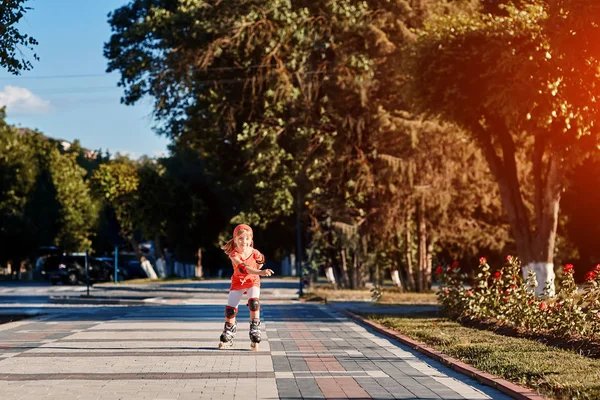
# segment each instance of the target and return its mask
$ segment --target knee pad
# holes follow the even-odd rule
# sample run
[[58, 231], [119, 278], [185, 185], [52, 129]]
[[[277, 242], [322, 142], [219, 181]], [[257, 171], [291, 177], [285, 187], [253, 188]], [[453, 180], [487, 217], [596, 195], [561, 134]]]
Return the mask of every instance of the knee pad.
[[225, 311], [225, 318], [230, 319], [234, 318], [236, 316], [238, 309], [234, 307], [228, 306], [226, 306]]
[[259, 311], [260, 309], [260, 303], [258, 298], [250, 298], [248, 301], [248, 306], [251, 311]]

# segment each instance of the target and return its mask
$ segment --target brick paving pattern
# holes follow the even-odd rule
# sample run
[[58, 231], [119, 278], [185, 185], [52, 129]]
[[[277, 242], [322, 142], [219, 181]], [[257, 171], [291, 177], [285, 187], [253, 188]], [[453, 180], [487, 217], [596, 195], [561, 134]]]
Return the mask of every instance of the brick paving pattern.
[[238, 333], [233, 347], [224, 351], [216, 348], [223, 325], [223, 304], [189, 304], [183, 301], [178, 304], [147, 306], [80, 308], [0, 326], [0, 396], [2, 400], [29, 399], [318, 399], [509, 399], [505, 395], [457, 373], [346, 318], [331, 307], [293, 302], [264, 302], [261, 308], [263, 337], [259, 352], [250, 351], [248, 310], [240, 306]]

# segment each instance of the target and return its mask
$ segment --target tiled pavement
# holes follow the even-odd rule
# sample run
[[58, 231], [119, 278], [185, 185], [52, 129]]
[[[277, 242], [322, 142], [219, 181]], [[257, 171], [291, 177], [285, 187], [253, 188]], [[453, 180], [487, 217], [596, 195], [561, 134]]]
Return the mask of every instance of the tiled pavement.
[[478, 383], [356, 324], [327, 306], [297, 303], [263, 302], [263, 339], [258, 353], [249, 349], [247, 308], [241, 307], [236, 341], [233, 348], [220, 351], [216, 347], [223, 323], [223, 306], [215, 304], [183, 304], [157, 306], [76, 308], [36, 319], [0, 325], [0, 399], [245, 399], [311, 399], [336, 398], [414, 399], [507, 399], [506, 395]]

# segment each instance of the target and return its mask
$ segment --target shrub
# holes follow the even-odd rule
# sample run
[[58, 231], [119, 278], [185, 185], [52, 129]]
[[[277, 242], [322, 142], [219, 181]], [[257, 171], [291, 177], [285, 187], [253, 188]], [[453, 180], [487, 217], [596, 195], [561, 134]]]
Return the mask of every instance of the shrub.
[[439, 266], [436, 270], [441, 282], [440, 289], [437, 294], [440, 305], [450, 318], [458, 320], [493, 320], [500, 324], [506, 324], [533, 332], [542, 332], [561, 337], [579, 336], [595, 339], [600, 338], [600, 264], [586, 274], [587, 285], [583, 290], [579, 290], [573, 278], [574, 268], [571, 264], [565, 265], [563, 272], [564, 276], [556, 296], [549, 296], [549, 286], [547, 284], [543, 296], [535, 297], [536, 278], [534, 273], [530, 272], [526, 280], [522, 278], [520, 260], [509, 255], [506, 259], [506, 263], [499, 269], [492, 271], [485, 257], [481, 257], [479, 266], [475, 276], [471, 278], [461, 271], [457, 261], [448, 267]]

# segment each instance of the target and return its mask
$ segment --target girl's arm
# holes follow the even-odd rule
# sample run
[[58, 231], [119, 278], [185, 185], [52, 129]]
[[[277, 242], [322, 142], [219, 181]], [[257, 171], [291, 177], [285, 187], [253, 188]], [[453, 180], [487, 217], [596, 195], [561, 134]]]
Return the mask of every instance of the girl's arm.
[[269, 276], [273, 275], [273, 271], [269, 269], [262, 270], [246, 266], [246, 268], [245, 268], [247, 273], [252, 275]]
[[263, 270], [247, 266], [239, 256], [232, 256], [231, 259], [234, 265], [239, 271], [240, 273], [244, 273], [252, 275], [266, 276], [270, 276], [274, 273], [272, 270], [268, 269]]
[[263, 266], [265, 262], [265, 258], [263, 254], [259, 251], [255, 249], [253, 251], [253, 257], [256, 261], [258, 266], [258, 269], [262, 269]]

